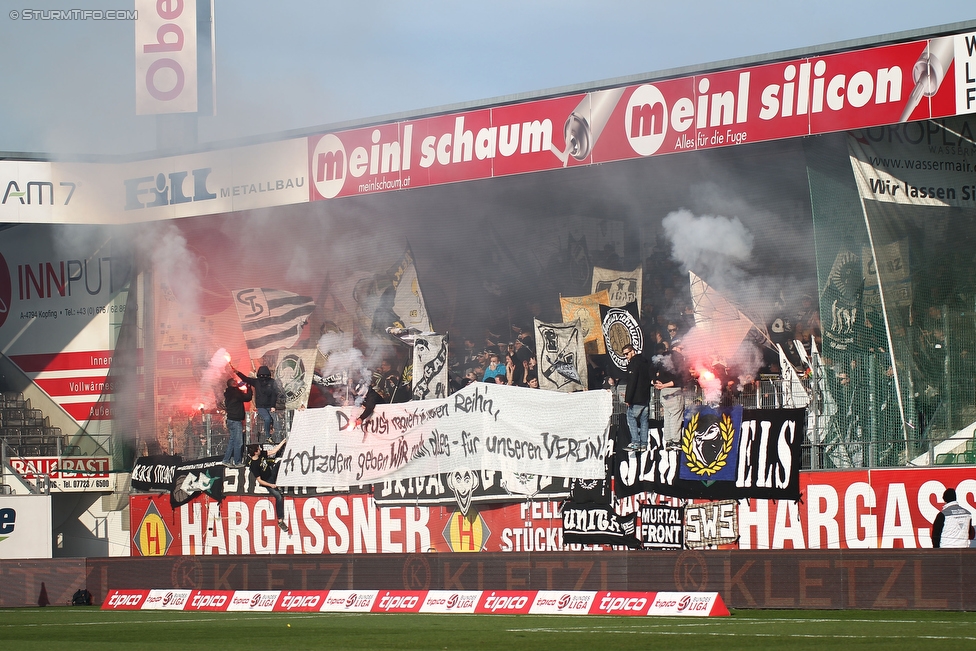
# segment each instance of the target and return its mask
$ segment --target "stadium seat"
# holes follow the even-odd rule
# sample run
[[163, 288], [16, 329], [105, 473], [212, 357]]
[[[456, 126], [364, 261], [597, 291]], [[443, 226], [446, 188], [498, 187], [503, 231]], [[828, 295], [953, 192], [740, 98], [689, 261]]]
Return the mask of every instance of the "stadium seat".
[[935, 462], [936, 465], [951, 465], [956, 463], [956, 453], [944, 453], [936, 455]]
[[4, 427], [0, 432], [0, 438], [8, 439], [8, 443], [12, 445], [18, 443], [22, 433], [19, 428], [9, 427]]

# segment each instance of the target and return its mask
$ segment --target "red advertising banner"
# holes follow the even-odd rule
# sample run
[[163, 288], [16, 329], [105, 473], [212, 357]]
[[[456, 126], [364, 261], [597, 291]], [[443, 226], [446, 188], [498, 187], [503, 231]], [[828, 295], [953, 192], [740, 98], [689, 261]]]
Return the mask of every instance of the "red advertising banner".
[[323, 591], [282, 591], [273, 609], [276, 611], [288, 612], [292, 611], [299, 612], [318, 612], [322, 604], [324, 596]]
[[91, 491], [109, 491], [114, 489], [116, 476], [110, 472], [110, 459], [106, 457], [38, 457], [11, 457], [7, 460], [12, 469], [26, 479], [36, 481], [42, 476], [48, 476], [51, 482], [51, 489], [60, 492]]
[[465, 552], [562, 551], [562, 520], [555, 502], [523, 502], [479, 510], [472, 508], [466, 517], [458, 510], [445, 507], [378, 507], [368, 494], [285, 498], [285, 516], [290, 530], [287, 534], [277, 527], [273, 500], [266, 496], [227, 497], [223, 503], [199, 499], [174, 509], [170, 505], [169, 494], [137, 495], [130, 497], [131, 520], [139, 525], [133, 529], [131, 552], [136, 556], [177, 555], [400, 553], [423, 552]]
[[109, 591], [102, 606], [102, 610], [140, 610], [146, 598], [149, 594], [149, 590], [118, 590], [114, 589]]
[[638, 616], [646, 613], [650, 603], [654, 600], [654, 594], [650, 593], [617, 591], [618, 592], [605, 591], [599, 592], [594, 596], [590, 610], [590, 614], [607, 615], [617, 615]]
[[[720, 594], [716, 592], [662, 592], [528, 591], [513, 591], [389, 590], [383, 591], [315, 590], [311, 591], [274, 591], [266, 593], [267, 599], [277, 598], [273, 606], [260, 609], [277, 612], [346, 612], [407, 613], [430, 612], [440, 613], [519, 614], [660, 616], [729, 616], [729, 612]], [[102, 606], [102, 610], [196, 610], [219, 611], [246, 609], [231, 604], [255, 604], [260, 598], [252, 591], [208, 590], [159, 590], [110, 590]]]
[[932, 468], [814, 472], [801, 473], [802, 502], [753, 500], [739, 502], [739, 549], [841, 549], [931, 548], [931, 525], [939, 511], [943, 491], [947, 488], [956, 488], [959, 503], [972, 511], [976, 511], [976, 474], [972, 468]]
[[[285, 515], [290, 531], [286, 534], [277, 527], [273, 502], [268, 496], [227, 497], [223, 504], [199, 499], [172, 510], [168, 494], [131, 496], [131, 518], [140, 524], [133, 530], [131, 555], [340, 554], [354, 553], [507, 552], [580, 550], [580, 546], [563, 546], [561, 518], [557, 502], [523, 502], [479, 510], [472, 508], [466, 516], [451, 508], [436, 506], [379, 508], [369, 495], [344, 495], [286, 498]], [[738, 550], [931, 548], [931, 525], [939, 511], [943, 490], [955, 487], [960, 504], [976, 512], [976, 478], [971, 468], [935, 468], [801, 472], [801, 501], [741, 500], [738, 505]]]
[[399, 590], [395, 591], [380, 591], [374, 601], [373, 605], [372, 612], [411, 613], [420, 612], [420, 609], [424, 602], [426, 595], [426, 591], [410, 591]]
[[974, 93], [969, 76], [957, 74], [953, 58], [976, 49], [976, 35], [960, 35], [881, 46], [606, 89], [309, 137], [310, 201], [554, 169], [575, 165], [606, 162], [922, 120], [971, 112], [974, 102], [965, 99]]
[[183, 610], [193, 610], [223, 612], [228, 610], [234, 593], [230, 591], [206, 590], [195, 590], [191, 595], [189, 600]]

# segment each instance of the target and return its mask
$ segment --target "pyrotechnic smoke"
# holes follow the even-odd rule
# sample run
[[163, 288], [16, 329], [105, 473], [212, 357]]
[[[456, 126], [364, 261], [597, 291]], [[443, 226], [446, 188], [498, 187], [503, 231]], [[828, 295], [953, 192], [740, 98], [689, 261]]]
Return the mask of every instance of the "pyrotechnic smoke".
[[[339, 374], [355, 382], [364, 381], [369, 383], [371, 376], [364, 353], [352, 345], [352, 336], [347, 333], [340, 333], [330, 332], [322, 335], [318, 343], [318, 348], [327, 359], [322, 371], [324, 376]], [[357, 395], [355, 402], [357, 406], [361, 405], [364, 395]]]
[[655, 355], [650, 359], [655, 366], [659, 366], [672, 373], [675, 371], [675, 366], [671, 355]]
[[198, 404], [202, 404], [205, 410], [212, 410], [216, 407], [217, 396], [222, 395], [228, 374], [229, 354], [224, 348], [220, 348], [214, 353], [201, 377], [199, 392], [200, 399]]
[[[686, 269], [693, 271], [715, 288], [720, 288], [723, 295], [737, 302], [746, 301], [753, 297], [760, 300], [768, 287], [782, 287], [783, 282], [748, 274], [742, 268], [750, 260], [753, 252], [754, 236], [739, 219], [715, 215], [696, 216], [688, 210], [682, 209], [668, 214], [661, 223], [672, 245], [672, 257]], [[727, 350], [728, 344], [722, 341], [720, 330], [693, 328], [681, 338], [682, 352], [689, 367], [694, 370], [708, 403], [718, 403], [727, 368], [735, 374], [739, 388], [756, 376], [762, 364], [762, 353], [748, 337], [740, 343], [735, 351]]]
[[717, 286], [722, 281], [737, 281], [742, 279], [743, 273], [738, 264], [748, 260], [752, 252], [754, 237], [738, 218], [707, 215], [697, 217], [688, 210], [682, 209], [670, 213], [663, 219], [662, 226], [672, 245], [672, 257], [686, 269], [695, 271], [698, 275]]
[[699, 359], [692, 367], [693, 374], [697, 377], [698, 383], [702, 389], [704, 400], [707, 404], [713, 405], [718, 404], [721, 398], [722, 380], [713, 372], [711, 368], [704, 364]]

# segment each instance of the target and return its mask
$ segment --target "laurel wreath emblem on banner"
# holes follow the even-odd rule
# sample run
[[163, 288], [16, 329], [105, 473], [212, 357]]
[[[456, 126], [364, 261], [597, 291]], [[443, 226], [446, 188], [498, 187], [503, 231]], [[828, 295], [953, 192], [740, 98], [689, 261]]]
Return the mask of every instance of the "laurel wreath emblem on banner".
[[698, 426], [699, 416], [697, 413], [692, 416], [683, 432], [681, 443], [681, 448], [687, 457], [686, 465], [694, 474], [702, 476], [710, 476], [716, 474], [726, 465], [729, 454], [732, 450], [734, 435], [734, 426], [732, 420], [728, 414], [722, 414], [719, 424], [719, 431], [722, 441], [722, 446], [713, 462], [707, 463], [704, 459], [700, 459], [695, 450], [693, 445]]

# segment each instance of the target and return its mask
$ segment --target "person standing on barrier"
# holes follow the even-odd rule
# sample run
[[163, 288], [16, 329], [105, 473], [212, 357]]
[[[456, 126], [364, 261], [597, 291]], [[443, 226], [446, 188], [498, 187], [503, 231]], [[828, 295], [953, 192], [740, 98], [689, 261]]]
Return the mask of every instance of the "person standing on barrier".
[[245, 375], [231, 366], [232, 370], [246, 383], [254, 389], [254, 402], [258, 415], [263, 422], [264, 436], [265, 441], [271, 441], [271, 433], [274, 417], [279, 400], [283, 392], [278, 382], [274, 379], [268, 366], [262, 364], [254, 378]]
[[649, 408], [651, 385], [651, 376], [648, 361], [642, 355], [638, 355], [631, 344], [625, 344], [621, 350], [628, 359], [627, 372], [627, 381], [624, 401], [627, 407], [626, 416], [631, 435], [631, 442], [626, 449], [639, 451], [646, 449], [648, 442], [649, 414]]
[[945, 505], [934, 521], [932, 531], [932, 538], [933, 548], [964, 548], [969, 546], [971, 541], [976, 535], [972, 523], [970, 511], [958, 504], [955, 489], [949, 488], [944, 491], [943, 498]]
[[247, 447], [250, 460], [250, 472], [255, 476], [257, 484], [267, 489], [275, 500], [275, 507], [278, 526], [284, 533], [289, 533], [289, 529], [284, 520], [284, 497], [277, 485], [277, 477], [279, 469], [279, 460], [274, 457], [284, 445], [287, 439], [283, 440], [269, 450], [265, 450], [258, 444], [251, 444]]
[[223, 459], [225, 465], [241, 466], [243, 462], [243, 428], [245, 417], [245, 410], [244, 403], [252, 401], [252, 389], [246, 383], [237, 379], [232, 378], [227, 380], [227, 386], [224, 393], [223, 406], [226, 417], [226, 424], [229, 436], [228, 444]]
[[680, 351], [680, 340], [675, 338], [673, 347], [669, 345], [662, 346], [652, 359], [655, 363], [655, 376], [653, 382], [654, 389], [659, 390], [663, 412], [663, 439], [667, 449], [680, 449], [681, 432], [685, 406], [683, 373], [682, 368], [684, 361]]

